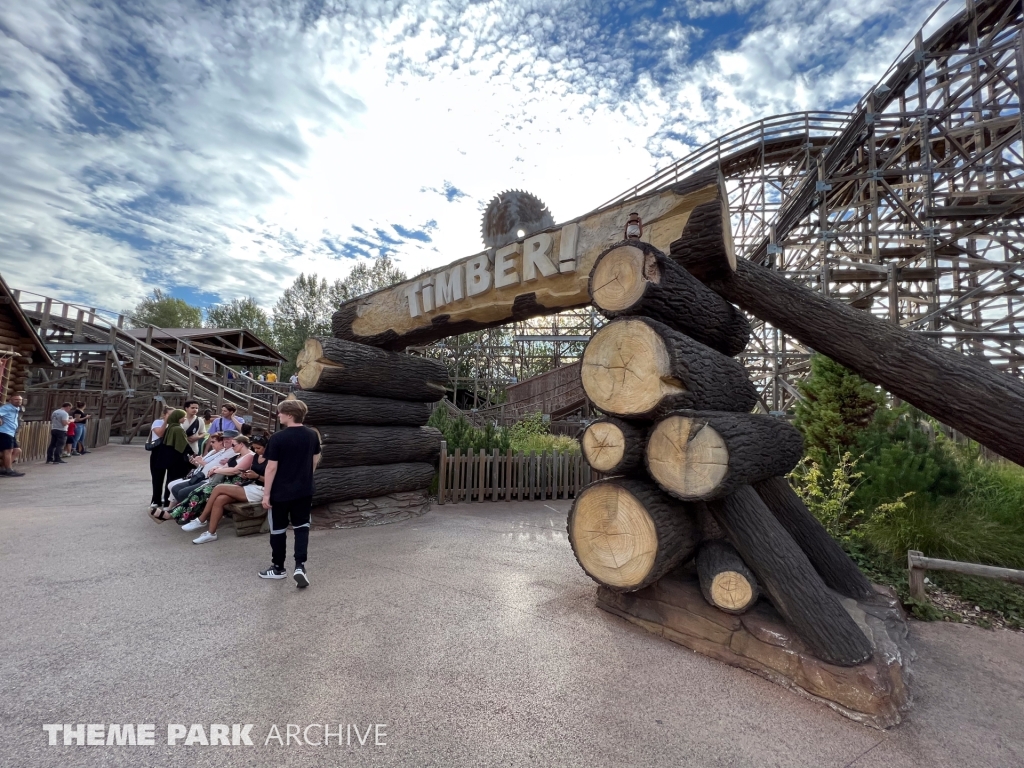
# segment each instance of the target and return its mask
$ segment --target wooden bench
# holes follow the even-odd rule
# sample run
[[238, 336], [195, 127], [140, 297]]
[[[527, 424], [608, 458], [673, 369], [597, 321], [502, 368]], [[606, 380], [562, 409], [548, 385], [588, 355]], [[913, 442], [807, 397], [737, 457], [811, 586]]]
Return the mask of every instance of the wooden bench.
[[233, 519], [237, 536], [246, 536], [260, 534], [268, 534], [270, 529], [267, 511], [263, 509], [262, 504], [258, 503], [240, 503], [228, 504], [225, 508], [225, 516]]

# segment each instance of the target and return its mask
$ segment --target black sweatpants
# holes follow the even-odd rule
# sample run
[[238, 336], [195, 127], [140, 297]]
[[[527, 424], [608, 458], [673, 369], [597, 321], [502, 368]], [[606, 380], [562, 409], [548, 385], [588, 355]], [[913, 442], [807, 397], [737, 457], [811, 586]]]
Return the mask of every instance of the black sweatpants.
[[67, 432], [59, 429], [51, 429], [51, 440], [47, 452], [47, 462], [55, 462], [60, 460], [67, 440]]
[[273, 502], [270, 512], [271, 526], [270, 540], [272, 549], [272, 564], [283, 569], [286, 556], [286, 531], [290, 523], [294, 530], [294, 554], [296, 567], [306, 563], [312, 500], [312, 496], [299, 499]]

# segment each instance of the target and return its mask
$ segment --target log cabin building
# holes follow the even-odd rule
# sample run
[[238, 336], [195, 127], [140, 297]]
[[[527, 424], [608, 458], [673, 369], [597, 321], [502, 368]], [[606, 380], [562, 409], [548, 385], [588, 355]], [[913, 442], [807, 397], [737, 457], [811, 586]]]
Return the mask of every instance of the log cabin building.
[[24, 392], [28, 386], [30, 368], [46, 365], [53, 365], [53, 361], [44, 344], [33, 326], [21, 309], [12, 291], [0, 275], [0, 402], [6, 402], [7, 398], [17, 392]]

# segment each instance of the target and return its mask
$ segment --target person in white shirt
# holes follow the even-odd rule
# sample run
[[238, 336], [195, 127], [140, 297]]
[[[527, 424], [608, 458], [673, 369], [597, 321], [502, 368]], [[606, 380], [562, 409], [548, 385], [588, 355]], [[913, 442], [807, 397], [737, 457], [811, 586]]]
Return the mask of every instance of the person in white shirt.
[[[156, 510], [165, 501], [161, 498], [164, 489], [163, 480], [165, 469], [158, 468], [157, 451], [150, 451], [150, 468], [153, 485], [153, 495], [151, 499], [150, 510]], [[149, 442], [153, 443], [157, 440], [162, 440], [166, 428], [165, 424], [167, 417], [173, 409], [165, 405], [163, 409], [161, 418], [153, 421], [150, 428]]]
[[62, 464], [67, 463], [61, 458], [67, 439], [68, 424], [71, 419], [69, 412], [72, 406], [71, 402], [64, 402], [59, 409], [55, 410], [51, 415], [51, 439], [47, 453], [46, 464]]

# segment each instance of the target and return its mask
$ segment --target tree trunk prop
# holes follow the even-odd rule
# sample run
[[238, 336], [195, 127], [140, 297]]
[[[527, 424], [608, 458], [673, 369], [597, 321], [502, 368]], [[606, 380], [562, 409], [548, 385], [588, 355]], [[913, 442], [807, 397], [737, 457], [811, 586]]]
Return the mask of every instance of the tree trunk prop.
[[852, 666], [866, 661], [872, 654], [871, 644], [835, 595], [828, 589], [808, 558], [751, 487], [743, 486], [727, 498], [709, 503], [710, 509], [747, 565], [751, 568], [773, 604], [786, 621], [808, 646], [813, 654], [824, 661], [841, 666]]
[[742, 486], [788, 472], [797, 464], [803, 454], [803, 441], [800, 432], [784, 421], [770, 416], [747, 414], [681, 411], [668, 416], [657, 423], [650, 432], [646, 452], [647, 467], [651, 476], [665, 492], [684, 501], [708, 500], [722, 497]]
[[305, 403], [308, 409], [305, 421], [308, 425], [424, 426], [428, 422], [432, 407], [427, 403], [368, 396], [300, 391], [289, 395], [287, 399], [298, 399]]
[[659, 322], [645, 318], [628, 318], [614, 321], [600, 329], [587, 344], [582, 360], [581, 379], [587, 395], [599, 409], [611, 415], [647, 420], [677, 409], [749, 412], [757, 402], [757, 395], [744, 369], [737, 361], [695, 341]]
[[606, 417], [589, 425], [584, 432], [581, 442], [584, 457], [594, 470], [609, 475], [623, 475], [642, 471], [647, 432], [643, 426], [611, 417]]
[[701, 546], [696, 558], [697, 571], [702, 594], [709, 604], [729, 614], [741, 614], [754, 605], [759, 595], [759, 587], [753, 574], [733, 547], [723, 540], [705, 541]]
[[416, 462], [436, 463], [440, 454], [442, 435], [440, 431], [431, 427], [387, 427], [351, 425], [332, 425], [316, 428], [320, 434], [322, 455], [320, 467], [325, 469], [334, 468]]
[[1024, 463], [1024, 383], [980, 359], [964, 355], [896, 325], [797, 285], [779, 273], [740, 259], [734, 274], [722, 277], [721, 264], [708, 264], [706, 259], [697, 259], [686, 236], [672, 245], [671, 256], [724, 298], [913, 405], [1018, 464]]
[[614, 246], [599, 257], [590, 276], [590, 294], [596, 307], [608, 318], [646, 315], [726, 355], [736, 355], [746, 347], [750, 336], [750, 325], [743, 314], [704, 285], [678, 264], [650, 245], [637, 241], [627, 241]]
[[425, 463], [398, 463], [394, 464], [318, 469], [314, 476], [316, 490], [313, 499], [313, 505], [326, 504], [360, 498], [372, 498], [390, 494], [417, 490], [428, 487], [436, 474], [435, 466]]
[[586, 573], [598, 583], [618, 592], [636, 591], [652, 583], [693, 554], [700, 537], [692, 510], [664, 494], [650, 483], [628, 478], [612, 478], [589, 485], [575, 500], [568, 517], [568, 535], [575, 557]]
[[870, 583], [857, 566], [811, 513], [783, 477], [774, 477], [757, 483], [753, 486], [762, 500], [805, 553], [828, 587], [846, 596], [858, 599], [873, 596], [875, 593]]
[[387, 351], [361, 344], [328, 337], [316, 337], [307, 340], [297, 359], [299, 383], [303, 390], [349, 394], [369, 394], [402, 400], [433, 402], [443, 398], [448, 379], [447, 371], [443, 364], [435, 360]]

